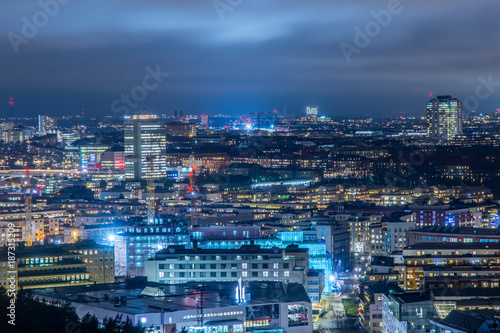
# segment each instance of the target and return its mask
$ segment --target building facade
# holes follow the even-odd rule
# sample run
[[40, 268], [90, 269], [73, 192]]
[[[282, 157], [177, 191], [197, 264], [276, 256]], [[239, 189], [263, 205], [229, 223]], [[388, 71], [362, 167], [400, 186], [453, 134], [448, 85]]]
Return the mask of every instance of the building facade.
[[438, 96], [435, 98], [430, 100], [427, 105], [427, 121], [428, 125], [427, 132], [428, 136], [436, 138], [440, 138], [448, 140], [455, 138], [455, 136], [462, 134], [463, 117], [462, 110], [462, 102], [448, 95], [446, 96]]
[[165, 154], [166, 150], [165, 124], [158, 121], [156, 115], [148, 115], [142, 114], [140, 115], [125, 116], [124, 125], [125, 163], [125, 177], [129, 179], [156, 178], [165, 176], [166, 166]]
[[16, 248], [16, 266], [13, 270], [9, 265], [9, 257], [7, 248], [0, 249], [0, 284], [6, 288], [14, 275], [17, 287], [29, 288], [42, 288], [99, 283], [111, 283], [115, 281], [114, 256], [113, 246], [98, 245], [94, 242], [85, 241], [76, 243], [57, 246], [50, 245]]
[[292, 252], [301, 252], [303, 256], [287, 255], [286, 249], [273, 248], [265, 249], [255, 245], [245, 245], [237, 249], [201, 249], [196, 247], [187, 250], [184, 246], [170, 246], [164, 250], [158, 251], [153, 259], [145, 262], [145, 274], [149, 281], [164, 283], [185, 283], [193, 281], [207, 282], [222, 281], [234, 281], [240, 278], [250, 281], [277, 281], [286, 283], [293, 282], [298, 282], [305, 285], [308, 267], [308, 250], [295, 247]]

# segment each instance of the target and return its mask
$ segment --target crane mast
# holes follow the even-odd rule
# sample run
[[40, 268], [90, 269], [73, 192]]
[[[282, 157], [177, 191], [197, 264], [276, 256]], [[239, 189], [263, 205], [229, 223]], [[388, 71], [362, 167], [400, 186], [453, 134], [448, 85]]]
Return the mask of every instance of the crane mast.
[[154, 163], [153, 163], [155, 156], [150, 155], [148, 159], [150, 170], [150, 174], [147, 180], [147, 221], [150, 225], [154, 223], [155, 213], [155, 199], [154, 190], [155, 192], [154, 183]]
[[191, 192], [191, 227], [196, 226], [197, 226], [197, 198], [196, 194], [197, 190], [196, 185], [195, 172], [197, 168], [196, 166], [192, 166], [192, 171], [189, 175], [189, 179], [190, 183], [189, 189]]
[[26, 190], [24, 194], [25, 204], [25, 216], [26, 220], [25, 233], [25, 245], [28, 246], [32, 246], [33, 238], [33, 229], [31, 224], [32, 220], [32, 195], [30, 187], [29, 170], [30, 169], [26, 169]]
[[266, 114], [271, 114], [275, 113], [275, 111], [273, 112], [258, 112], [248, 113], [251, 115], [257, 115], [257, 129], [260, 130], [260, 119], [261, 115]]

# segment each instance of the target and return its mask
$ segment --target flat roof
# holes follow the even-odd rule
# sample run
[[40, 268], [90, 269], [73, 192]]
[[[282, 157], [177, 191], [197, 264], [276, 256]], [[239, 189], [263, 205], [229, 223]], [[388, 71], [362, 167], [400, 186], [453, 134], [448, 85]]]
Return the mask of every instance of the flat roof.
[[400, 304], [407, 303], [412, 303], [428, 301], [430, 300], [430, 297], [429, 293], [413, 292], [411, 293], [406, 293], [402, 294], [392, 295]]
[[[97, 284], [82, 286], [74, 286], [51, 288], [32, 289], [33, 293], [40, 297], [68, 300], [74, 303], [85, 303], [85, 305], [108, 310], [117, 310], [124, 313], [133, 314], [154, 313], [163, 311], [168, 312], [194, 310], [198, 309], [201, 295], [200, 288], [203, 288], [203, 305], [205, 310], [215, 308], [238, 306], [234, 297], [235, 292], [238, 282], [196, 282], [181, 284], [163, 284], [152, 282], [142, 282]], [[250, 300], [245, 304], [254, 305], [284, 302], [311, 302], [302, 284], [295, 283], [244, 281], [246, 293], [250, 293]], [[114, 306], [114, 297], [127, 297], [127, 303], [118, 307]], [[147, 286], [149, 293], [156, 290], [165, 295], [158, 297], [143, 295], [142, 292]]]
[[403, 251], [407, 249], [408, 250], [420, 250], [447, 249], [451, 250], [453, 249], [457, 249], [461, 250], [466, 249], [482, 249], [486, 250], [489, 249], [500, 250], [500, 243], [489, 243], [491, 242], [486, 243], [476, 242], [472, 243], [452, 242], [437, 242], [435, 243], [419, 243], [409, 246], [405, 247]]
[[160, 250], [156, 252], [155, 258], [158, 259], [171, 255], [176, 255], [183, 254], [187, 255], [222, 254], [281, 254], [284, 252], [300, 252], [307, 253], [309, 249], [305, 248], [301, 248], [291, 245], [287, 246], [287, 248], [279, 248], [275, 247], [271, 248], [263, 248], [259, 245], [243, 245], [239, 248], [233, 249], [215, 249], [195, 248], [191, 249], [186, 247], [182, 245], [171, 245], [164, 249]]
[[431, 294], [434, 299], [438, 299], [441, 297], [471, 298], [500, 298], [500, 288], [475, 288], [469, 287], [467, 288], [454, 289], [452, 288], [435, 288], [430, 290]]
[[411, 230], [407, 231], [407, 233], [418, 233], [441, 234], [465, 235], [478, 236], [500, 236], [500, 229], [486, 228], [461, 227], [453, 226], [441, 226], [435, 225], [433, 226], [419, 229]]

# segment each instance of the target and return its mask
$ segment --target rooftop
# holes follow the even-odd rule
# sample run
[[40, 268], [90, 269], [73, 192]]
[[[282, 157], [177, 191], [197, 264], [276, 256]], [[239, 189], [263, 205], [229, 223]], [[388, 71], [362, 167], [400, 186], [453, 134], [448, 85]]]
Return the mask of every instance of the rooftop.
[[402, 294], [392, 295], [396, 301], [397, 301], [401, 304], [408, 303], [414, 303], [428, 301], [431, 299], [429, 293], [416, 292], [412, 292], [410, 293], [406, 293]]
[[399, 287], [396, 283], [387, 283], [383, 281], [379, 281], [377, 282], [366, 282], [361, 284], [360, 286], [364, 287], [365, 290], [368, 289], [373, 293], [394, 294], [403, 294], [404, 290]]
[[163, 257], [174, 254], [176, 255], [181, 254], [187, 255], [202, 254], [281, 254], [284, 252], [302, 252], [307, 253], [309, 249], [305, 248], [300, 248], [295, 245], [288, 245], [286, 249], [276, 247], [270, 248], [262, 248], [258, 245], [243, 245], [239, 248], [235, 249], [203, 249], [198, 247], [191, 249], [187, 248], [182, 245], [170, 245], [165, 249], [157, 251], [155, 258], [160, 259]]
[[[119, 307], [120, 312], [130, 314], [138, 314], [159, 312], [163, 311], [167, 312], [197, 310], [200, 302], [200, 296], [203, 295], [203, 307], [207, 313], [210, 309], [237, 305], [233, 294], [239, 282], [221, 282], [191, 283], [170, 285], [151, 282], [137, 281], [132, 283], [94, 284], [95, 285], [50, 288], [32, 289], [33, 293], [39, 297], [52, 298], [63, 300], [69, 300], [73, 303], [83, 303], [87, 306], [109, 310], [116, 310], [114, 303], [114, 297], [126, 297], [128, 302]], [[250, 300], [247, 304], [255, 305], [282, 302], [311, 302], [303, 286], [297, 283], [266, 282], [244, 281], [244, 285], [247, 293], [250, 293]]]
[[497, 236], [500, 236], [500, 229], [486, 228], [461, 227], [453, 226], [443, 226], [433, 225], [435, 226], [427, 227], [410, 231], [408, 232], [415, 233], [443, 234], [469, 235]]
[[462, 250], [486, 250], [490, 249], [495, 250], [500, 250], [500, 243], [483, 243], [479, 242], [471, 243], [447, 242], [441, 242], [437, 243], [420, 243], [405, 247], [405, 250], [435, 250], [433, 249], [440, 250], [438, 249], [445, 250], [451, 250], [455, 249]]

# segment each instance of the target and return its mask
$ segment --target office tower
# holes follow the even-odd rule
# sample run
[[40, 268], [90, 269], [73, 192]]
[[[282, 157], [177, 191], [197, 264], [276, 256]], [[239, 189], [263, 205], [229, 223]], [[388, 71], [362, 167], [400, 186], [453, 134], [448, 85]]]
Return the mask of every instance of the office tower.
[[57, 119], [53, 117], [50, 117], [46, 115], [38, 115], [38, 132], [43, 135], [44, 135], [56, 129], [57, 127]]
[[462, 134], [463, 115], [462, 112], [462, 102], [448, 95], [446, 96], [438, 96], [435, 98], [430, 100], [427, 105], [427, 121], [428, 125], [427, 132], [428, 136], [436, 138], [440, 138], [448, 140], [452, 139], [457, 135]]
[[90, 144], [86, 145], [80, 145], [80, 154], [81, 158], [80, 165], [82, 171], [98, 171], [99, 166], [100, 168], [101, 156], [104, 152], [111, 147], [107, 145], [97, 144]]
[[206, 127], [204, 126], [208, 126], [208, 116], [206, 115], [202, 115], [201, 118], [201, 126]]
[[105, 151], [101, 154], [100, 167], [101, 170], [121, 170], [125, 168], [124, 159], [124, 151], [123, 147], [119, 147], [115, 146]]
[[186, 123], [173, 122], [169, 123], [166, 123], [165, 126], [166, 134], [170, 136], [191, 137], [196, 137], [196, 124], [194, 123]]
[[165, 158], [166, 148], [165, 123], [159, 122], [156, 115], [149, 115], [141, 114], [137, 115], [125, 116], [124, 127], [125, 161], [125, 177], [129, 179], [155, 178], [164, 177], [166, 170], [166, 162]]
[[309, 116], [317, 116], [318, 114], [318, 107], [311, 107], [307, 106], [306, 109], [306, 115]]

